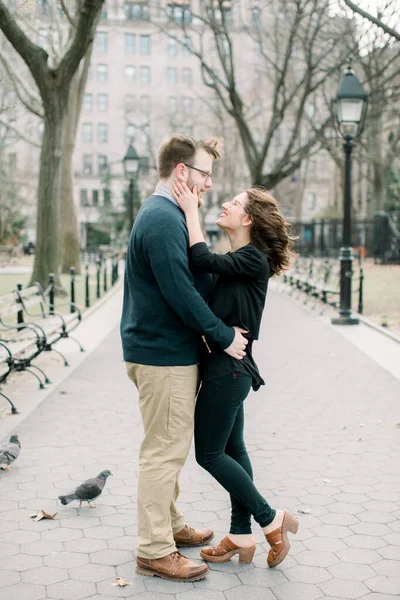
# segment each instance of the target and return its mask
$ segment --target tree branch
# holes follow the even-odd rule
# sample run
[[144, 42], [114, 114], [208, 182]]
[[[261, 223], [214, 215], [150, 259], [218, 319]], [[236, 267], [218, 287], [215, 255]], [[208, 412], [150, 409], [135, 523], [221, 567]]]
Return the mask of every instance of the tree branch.
[[378, 26], [381, 29], [387, 34], [393, 37], [400, 42], [400, 33], [386, 24], [380, 19], [374, 16], [370, 13], [364, 10], [358, 6], [350, 0], [344, 0], [344, 3], [354, 12]]
[[[26, 87], [24, 83], [18, 78], [16, 74], [16, 70], [11, 68], [7, 60], [4, 55], [0, 55], [0, 60], [6, 70], [7, 74], [11, 81], [16, 92], [18, 97], [23, 105], [31, 112], [41, 118], [43, 118], [43, 113], [41, 105], [37, 98], [32, 95]], [[21, 92], [21, 88], [26, 96], [24, 97]]]

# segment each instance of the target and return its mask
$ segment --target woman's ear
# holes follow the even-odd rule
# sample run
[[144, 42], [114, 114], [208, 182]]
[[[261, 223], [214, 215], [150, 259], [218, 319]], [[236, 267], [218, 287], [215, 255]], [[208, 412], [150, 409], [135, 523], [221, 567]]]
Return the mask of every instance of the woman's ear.
[[252, 225], [253, 221], [252, 217], [249, 215], [247, 214], [243, 217], [242, 222], [242, 226], [243, 226], [247, 227]]

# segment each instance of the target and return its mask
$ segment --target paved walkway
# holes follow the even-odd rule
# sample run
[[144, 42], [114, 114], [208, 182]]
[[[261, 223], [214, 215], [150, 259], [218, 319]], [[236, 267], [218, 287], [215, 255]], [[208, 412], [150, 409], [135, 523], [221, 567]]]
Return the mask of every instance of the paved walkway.
[[[400, 381], [364, 354], [336, 330], [285, 295], [271, 291], [263, 326], [263, 342], [258, 344], [256, 354], [267, 386], [246, 400], [248, 446], [251, 453], [257, 485], [274, 507], [291, 509], [300, 519], [299, 533], [293, 540], [290, 557], [276, 570], [266, 568], [267, 545], [255, 525], [258, 547], [253, 565], [241, 565], [234, 559], [229, 564], [212, 566], [212, 573], [204, 582], [180, 584], [135, 575], [137, 453], [142, 435], [135, 389], [125, 376], [117, 328], [24, 420], [14, 421], [23, 448], [13, 471], [0, 473], [0, 600], [81, 600], [109, 600], [120, 597], [142, 600], [273, 600], [357, 599], [370, 600], [397, 600], [400, 588]], [[226, 533], [229, 519], [228, 495], [195, 463], [192, 452], [181, 478], [181, 504], [189, 524], [214, 527], [217, 539]], [[95, 509], [57, 506], [57, 495], [73, 490], [74, 485], [108, 467], [113, 473]], [[34, 522], [28, 516], [39, 509], [59, 512], [57, 520]], [[119, 589], [110, 585], [117, 575], [131, 580], [134, 585]], [[199, 552], [193, 548], [185, 553], [196, 559]]]

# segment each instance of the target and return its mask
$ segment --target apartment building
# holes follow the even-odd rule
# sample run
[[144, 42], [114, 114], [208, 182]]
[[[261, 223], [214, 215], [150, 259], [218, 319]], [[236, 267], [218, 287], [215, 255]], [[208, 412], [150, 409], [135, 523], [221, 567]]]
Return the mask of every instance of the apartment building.
[[[207, 200], [209, 208], [225, 199], [227, 195], [250, 184], [250, 177], [235, 124], [225, 111], [221, 111], [213, 91], [205, 85], [198, 60], [190, 51], [190, 32], [199, 30], [202, 22], [195, 17], [202, 9], [202, 0], [156, 0], [152, 2], [124, 0], [108, 0], [104, 5], [94, 44], [90, 69], [82, 106], [73, 161], [74, 198], [80, 225], [82, 247], [86, 245], [87, 229], [102, 221], [105, 210], [119, 212], [124, 211], [124, 193], [127, 187], [122, 160], [129, 144], [133, 144], [142, 161], [138, 182], [140, 202], [150, 195], [157, 180], [156, 161], [157, 149], [163, 137], [175, 131], [186, 132], [202, 138], [216, 133], [226, 138], [226, 155], [224, 160], [216, 164], [214, 189]], [[216, 20], [223, 19], [232, 27], [232, 38], [235, 42], [235, 63], [239, 89], [254, 111], [252, 126], [256, 138], [258, 123], [260, 128], [260, 142], [272, 100], [269, 94], [259, 50], [259, 43], [248, 34], [248, 28], [256, 25], [260, 15], [257, 3], [243, 1], [238, 3], [225, 2], [223, 10], [214, 12]], [[289, 193], [300, 195], [301, 217], [309, 219], [331, 202], [331, 184], [333, 170], [325, 165], [330, 160], [322, 154], [311, 158], [306, 171], [294, 175], [288, 187]], [[38, 148], [29, 147], [27, 140], [19, 139], [17, 171], [24, 186], [28, 180], [31, 199], [32, 183], [37, 178]], [[26, 135], [39, 144], [43, 129], [41, 120], [27, 113], [24, 123]], [[210, 63], [218, 65], [218, 50], [213, 39], [205, 34], [203, 41], [203, 49]], [[274, 140], [277, 155], [288, 134], [283, 127]], [[45, 44], [45, 13], [42, 9], [43, 27], [39, 32]], [[211, 225], [215, 212], [211, 209], [205, 220]], [[280, 194], [283, 205], [288, 195]], [[272, 152], [269, 160], [275, 160]]]

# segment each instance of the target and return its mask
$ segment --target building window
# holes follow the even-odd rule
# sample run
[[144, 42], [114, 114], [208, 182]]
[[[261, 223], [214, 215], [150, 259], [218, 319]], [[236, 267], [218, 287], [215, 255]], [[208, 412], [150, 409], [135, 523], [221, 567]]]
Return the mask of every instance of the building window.
[[125, 111], [130, 112], [134, 110], [135, 108], [135, 104], [136, 104], [134, 95], [126, 95], [125, 98]]
[[106, 81], [108, 77], [107, 65], [105, 64], [99, 64], [98, 63], [96, 72], [97, 80], [100, 81]]
[[261, 23], [261, 18], [260, 20], [261, 13], [261, 9], [258, 7], [252, 7], [252, 25], [256, 27], [259, 27]]
[[98, 206], [99, 202], [99, 194], [97, 189], [93, 189], [92, 192], [92, 205], [94, 206]]
[[232, 23], [232, 12], [230, 6], [224, 6], [226, 7], [210, 9], [209, 19], [214, 20], [216, 23], [222, 25], [220, 24], [231, 25]]
[[100, 111], [107, 111], [108, 107], [108, 94], [98, 94], [97, 97], [97, 109]]
[[178, 49], [177, 40], [173, 38], [169, 37], [168, 40], [168, 55], [172, 56], [176, 56], [178, 53]]
[[179, 24], [191, 23], [192, 18], [190, 6], [186, 4], [170, 2], [167, 6], [167, 15], [170, 19]]
[[92, 175], [92, 155], [90, 154], [84, 154], [83, 157], [83, 173], [86, 175]]
[[168, 109], [170, 114], [175, 114], [177, 111], [177, 98], [175, 97], [169, 97], [168, 100]]
[[315, 210], [317, 205], [317, 200], [315, 192], [308, 191], [307, 196], [308, 206], [309, 210]]
[[182, 45], [182, 55], [184, 56], [188, 56], [192, 53], [190, 52], [191, 46], [191, 41], [189, 37], [184, 37]]
[[96, 46], [97, 50], [101, 53], [107, 53], [108, 37], [106, 32], [97, 32], [96, 35]]
[[92, 140], [93, 134], [93, 130], [92, 123], [83, 123], [83, 131], [82, 129], [83, 137], [83, 141], [86, 142], [91, 142]]
[[107, 4], [104, 0], [102, 7], [100, 17], [100, 19], [107, 19]]
[[136, 35], [132, 33], [125, 33], [125, 52], [128, 54], [132, 55], [135, 53], [136, 39]]
[[177, 69], [173, 67], [168, 67], [167, 69], [167, 73], [168, 83], [171, 84], [177, 84]]
[[149, 173], [150, 166], [149, 163], [149, 157], [147, 156], [140, 158], [140, 173], [145, 176], [147, 176]]
[[149, 125], [143, 125], [145, 126], [141, 127], [140, 134], [141, 132], [141, 140], [142, 144], [147, 144], [149, 140], [150, 132], [150, 130]]
[[182, 75], [183, 83], [191, 85], [192, 83], [192, 69], [188, 68], [183, 68], [182, 73]]
[[126, 128], [126, 143], [128, 143], [129, 144], [134, 142], [136, 132], [136, 128], [135, 125], [131, 124], [128, 124]]
[[108, 125], [104, 123], [98, 123], [97, 126], [97, 141], [101, 143], [106, 143], [108, 140]]
[[84, 96], [83, 102], [83, 106], [84, 110], [91, 111], [92, 109], [92, 94], [90, 93], [85, 93]]
[[81, 189], [80, 192], [80, 205], [81, 207], [85, 207], [88, 206], [88, 190], [86, 189]]
[[40, 28], [37, 34], [37, 45], [43, 48], [44, 49], [46, 49], [47, 43], [47, 30], [43, 28]]
[[87, 80], [91, 80], [92, 78], [92, 65], [90, 64], [88, 68]]
[[17, 154], [15, 153], [9, 153], [8, 156], [8, 167], [10, 172], [14, 172], [16, 170], [17, 164]]
[[37, 130], [37, 135], [39, 140], [41, 140], [43, 138], [44, 130], [44, 125], [43, 121], [42, 121], [38, 123]]
[[126, 67], [125, 65], [125, 80], [129, 82], [134, 82], [136, 79], [136, 67], [131, 65], [127, 65]]
[[106, 155], [98, 155], [98, 173], [101, 174], [106, 174], [108, 171], [108, 160]]
[[193, 113], [193, 100], [192, 98], [184, 97], [182, 100], [183, 112], [187, 115], [192, 115]]
[[147, 2], [125, 2], [124, 7], [125, 18], [128, 20], [149, 20], [149, 8]]
[[150, 97], [146, 95], [142, 95], [140, 98], [140, 109], [143, 113], [148, 114], [150, 110]]
[[141, 66], [140, 69], [140, 82], [144, 84], [146, 84], [150, 82], [150, 67], [146, 66]]
[[140, 35], [140, 54], [143, 55], [149, 55], [150, 53], [150, 35]]
[[103, 191], [103, 202], [104, 206], [110, 206], [111, 204], [111, 190], [108, 188], [104, 188]]

